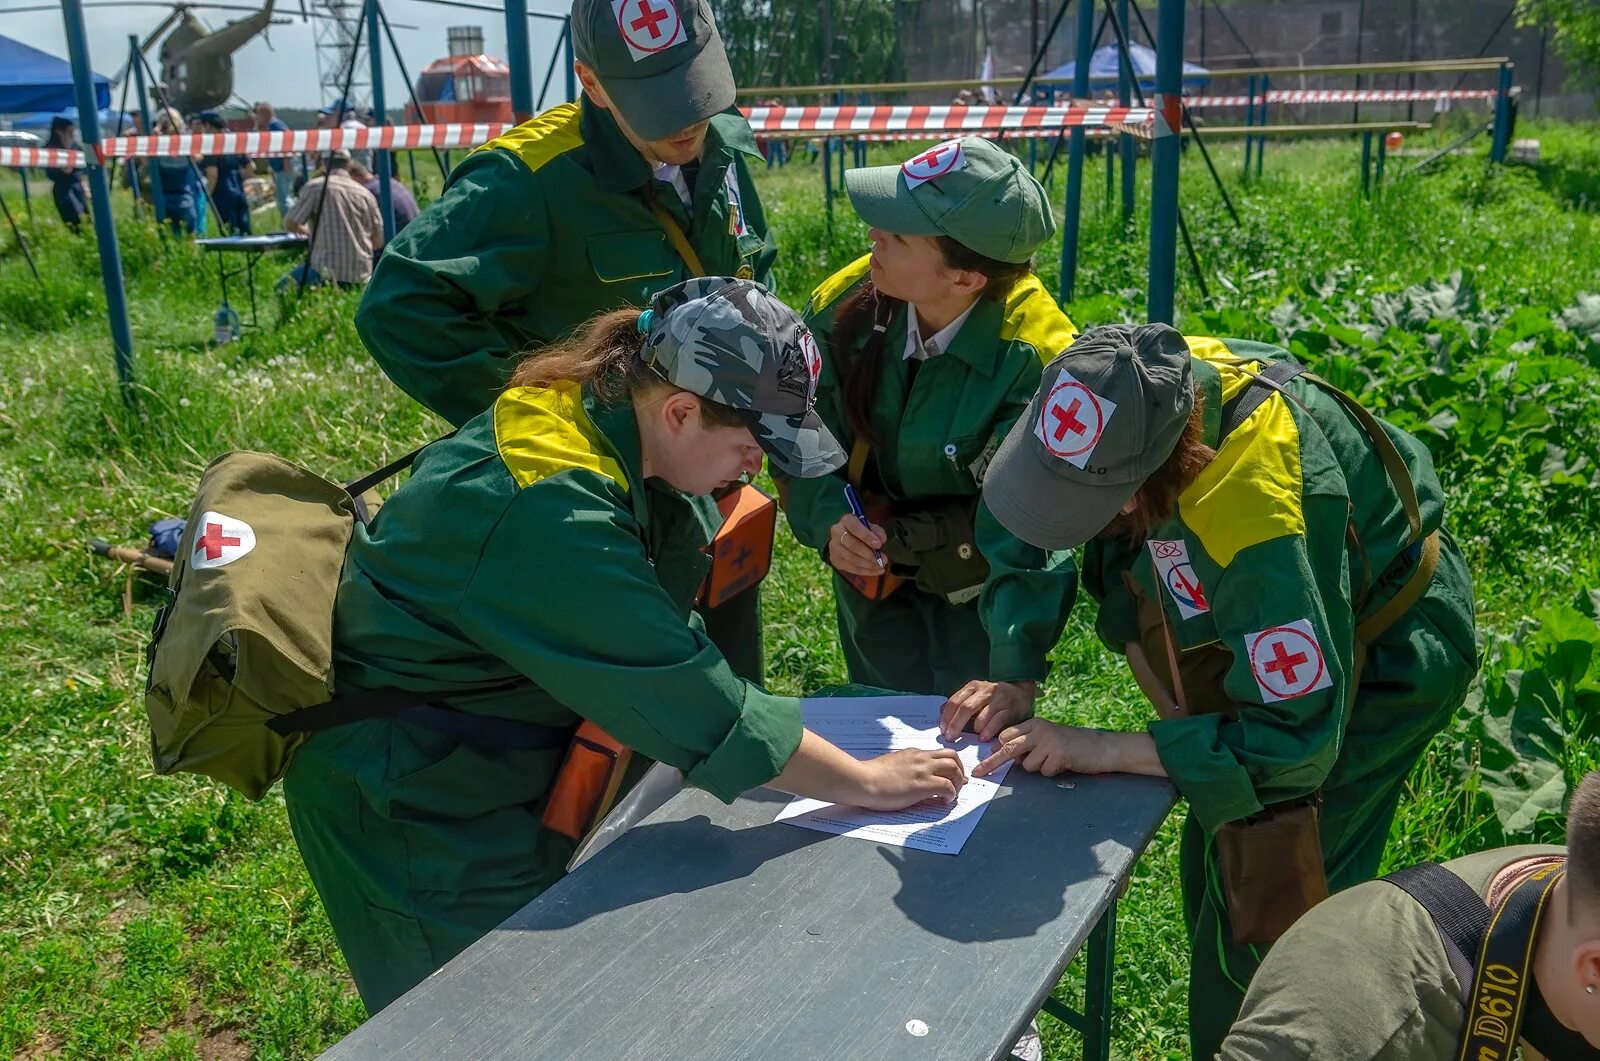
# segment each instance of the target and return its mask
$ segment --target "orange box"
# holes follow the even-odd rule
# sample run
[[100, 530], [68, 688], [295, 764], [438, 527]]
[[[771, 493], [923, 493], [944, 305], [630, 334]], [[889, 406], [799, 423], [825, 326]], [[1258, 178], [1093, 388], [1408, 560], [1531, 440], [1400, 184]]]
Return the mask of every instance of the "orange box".
[[723, 524], [706, 550], [712, 559], [711, 567], [699, 595], [705, 607], [717, 607], [763, 580], [770, 570], [776, 525], [777, 505], [774, 499], [755, 487], [747, 484], [719, 498], [717, 504], [724, 517]]

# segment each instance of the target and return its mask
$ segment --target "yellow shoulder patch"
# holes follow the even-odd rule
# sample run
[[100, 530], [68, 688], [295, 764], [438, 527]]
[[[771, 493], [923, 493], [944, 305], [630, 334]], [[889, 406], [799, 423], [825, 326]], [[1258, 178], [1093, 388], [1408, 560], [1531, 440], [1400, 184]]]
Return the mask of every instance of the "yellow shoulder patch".
[[531, 171], [536, 172], [551, 160], [583, 144], [580, 126], [580, 106], [576, 103], [566, 103], [549, 109], [480, 146], [476, 151], [501, 148], [518, 157]]
[[[1179, 497], [1179, 513], [1185, 525], [1194, 533], [1214, 561], [1224, 569], [1245, 549], [1280, 537], [1304, 534], [1303, 483], [1299, 433], [1287, 398], [1273, 393], [1223, 443], [1215, 458]], [[1233, 397], [1250, 379], [1239, 366], [1255, 371], [1260, 362], [1243, 362], [1229, 354], [1225, 360], [1214, 355], [1205, 358], [1221, 372], [1224, 400]], [[1198, 341], [1190, 339], [1191, 351]]]
[[495, 402], [493, 416], [497, 451], [519, 487], [524, 488], [568, 470], [584, 469], [613, 480], [625, 493], [628, 489], [627, 477], [608, 442], [589, 417], [583, 405], [580, 385], [564, 383], [549, 387], [518, 387], [505, 390]]
[[808, 304], [808, 314], [813, 314], [823, 311], [835, 303], [851, 288], [864, 278], [870, 270], [870, 254], [866, 254], [830, 276], [815, 288]]
[[1006, 299], [1000, 337], [1005, 342], [1020, 341], [1032, 346], [1041, 362], [1048, 363], [1063, 352], [1076, 338], [1078, 330], [1035, 274], [1030, 273], [1016, 284]]

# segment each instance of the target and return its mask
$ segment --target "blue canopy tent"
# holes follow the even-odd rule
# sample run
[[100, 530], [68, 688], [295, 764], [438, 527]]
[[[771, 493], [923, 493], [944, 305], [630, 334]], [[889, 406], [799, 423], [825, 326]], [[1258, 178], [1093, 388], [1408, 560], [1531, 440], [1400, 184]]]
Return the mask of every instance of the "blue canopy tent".
[[[76, 106], [68, 106], [58, 110], [9, 115], [7, 121], [11, 128], [44, 134], [55, 117], [62, 116], [78, 123], [78, 112]], [[128, 135], [134, 127], [134, 114], [124, 111], [119, 124], [118, 112], [114, 108], [104, 107], [98, 113], [100, 125], [104, 135]]]
[[[1114, 84], [1119, 75], [1120, 61], [1119, 49], [1114, 45], [1105, 45], [1092, 52], [1089, 77], [1100, 85]], [[1155, 91], [1156, 52], [1144, 44], [1130, 43], [1129, 52], [1133, 71], [1142, 90], [1148, 94]], [[1201, 89], [1209, 83], [1211, 75], [1207, 68], [1185, 60], [1182, 65], [1182, 85], [1185, 90]], [[1076, 71], [1076, 62], [1069, 62], [1041, 76], [1040, 80], [1053, 83], [1058, 86], [1069, 85]]]
[[[60, 113], [75, 107], [76, 102], [72, 70], [69, 62], [4, 36], [0, 36], [0, 114]], [[96, 72], [94, 88], [97, 106], [107, 109], [111, 102], [110, 80]]]

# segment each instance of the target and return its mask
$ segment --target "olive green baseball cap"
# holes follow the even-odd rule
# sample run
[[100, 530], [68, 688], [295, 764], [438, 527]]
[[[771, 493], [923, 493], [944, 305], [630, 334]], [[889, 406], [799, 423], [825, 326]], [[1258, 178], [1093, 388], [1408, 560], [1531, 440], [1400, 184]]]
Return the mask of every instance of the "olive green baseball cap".
[[984, 257], [1010, 263], [1024, 263], [1057, 230], [1046, 192], [1017, 159], [992, 142], [978, 137], [964, 137], [944, 142], [898, 165], [847, 170], [844, 185], [859, 216], [869, 225], [898, 235], [947, 236]]
[[648, 140], [662, 139], [731, 107], [735, 100], [735, 81], [707, 0], [574, 0], [571, 11], [571, 28], [575, 57], [594, 71], [609, 97], [633, 132]]
[[1012, 428], [986, 470], [982, 500], [1002, 525], [1019, 539], [1044, 549], [1067, 549], [1081, 545], [1104, 530], [1150, 476], [1168, 459], [1182, 436], [1194, 404], [1190, 350], [1182, 335], [1167, 325], [1114, 325], [1089, 329], [1044, 369], [1039, 388], [1024, 415]]

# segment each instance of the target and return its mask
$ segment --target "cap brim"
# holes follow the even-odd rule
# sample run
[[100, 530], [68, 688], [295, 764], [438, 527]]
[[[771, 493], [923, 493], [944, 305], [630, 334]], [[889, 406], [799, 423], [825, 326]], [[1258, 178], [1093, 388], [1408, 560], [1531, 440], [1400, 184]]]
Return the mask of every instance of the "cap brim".
[[732, 106], [737, 98], [734, 78], [720, 35], [709, 38], [697, 55], [686, 63], [650, 77], [636, 78], [610, 77], [603, 79], [603, 87], [629, 127], [644, 140], [659, 140], [708, 119]]
[[747, 411], [746, 416], [758, 443], [780, 471], [799, 478], [815, 478], [835, 471], [845, 463], [846, 457], [840, 445], [814, 410], [796, 417]]
[[847, 170], [845, 176], [845, 187], [853, 208], [869, 226], [900, 235], [936, 236], [943, 232], [916, 202], [901, 178], [901, 166], [895, 165]]
[[996, 519], [1014, 536], [1041, 549], [1073, 549], [1105, 530], [1136, 492], [1139, 482], [1102, 486], [1073, 482], [1062, 477], [1051, 465], [1058, 459], [1042, 454], [1031, 438], [1033, 416], [1026, 415], [1015, 424], [988, 467], [983, 484], [982, 499]]

